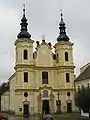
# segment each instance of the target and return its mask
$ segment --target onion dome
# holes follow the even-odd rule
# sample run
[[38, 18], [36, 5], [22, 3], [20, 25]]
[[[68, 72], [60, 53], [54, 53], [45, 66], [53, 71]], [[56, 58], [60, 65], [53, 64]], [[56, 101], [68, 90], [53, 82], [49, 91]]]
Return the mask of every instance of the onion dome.
[[20, 25], [21, 25], [21, 31], [17, 36], [18, 39], [23, 38], [30, 38], [32, 36], [28, 33], [30, 32], [26, 32], [29, 31], [27, 29], [27, 24], [28, 26], [27, 20], [25, 14], [25, 6], [24, 4], [23, 13], [23, 17], [22, 17]]
[[66, 27], [65, 26], [65, 22], [63, 20], [63, 14], [61, 12], [61, 20], [59, 24], [60, 28], [59, 26], [60, 31], [59, 35], [60, 34], [57, 39], [58, 43], [60, 41], [69, 41], [69, 38], [66, 34], [66, 30], [65, 32]]

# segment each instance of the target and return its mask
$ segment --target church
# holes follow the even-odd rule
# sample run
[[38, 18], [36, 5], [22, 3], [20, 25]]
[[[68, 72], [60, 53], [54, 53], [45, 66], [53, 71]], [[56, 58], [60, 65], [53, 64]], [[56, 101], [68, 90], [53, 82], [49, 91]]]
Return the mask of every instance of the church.
[[[33, 44], [35, 41], [31, 39], [31, 35], [28, 31], [27, 28], [28, 24], [27, 19], [25, 13], [25, 8], [23, 8], [23, 14], [20, 25], [21, 25], [21, 29], [19, 34], [17, 35], [17, 39], [15, 42], [16, 59], [14, 68], [16, 72], [9, 78], [10, 90], [3, 94], [1, 104], [2, 111], [9, 111], [13, 112], [18, 115], [19, 114], [25, 115], [38, 114], [42, 114], [43, 112], [50, 113], [62, 113], [66, 112], [70, 113], [76, 111], [75, 103], [74, 98], [75, 93], [74, 82], [74, 67], [75, 69], [73, 58], [73, 45], [74, 45], [70, 40], [66, 33], [66, 25], [63, 19], [63, 15], [61, 12], [61, 19], [59, 25], [60, 32], [58, 37], [54, 46], [49, 42], [48, 44], [44, 38], [43, 37], [42, 41], [36, 41], [36, 48], [34, 52], [33, 49]], [[55, 52], [52, 52], [52, 48], [54, 48]]]

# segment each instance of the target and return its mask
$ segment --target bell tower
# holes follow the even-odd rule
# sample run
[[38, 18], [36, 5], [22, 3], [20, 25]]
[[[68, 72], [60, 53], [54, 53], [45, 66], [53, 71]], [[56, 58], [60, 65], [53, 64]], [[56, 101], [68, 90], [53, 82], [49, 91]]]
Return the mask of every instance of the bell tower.
[[55, 51], [58, 65], [61, 65], [59, 66], [64, 65], [72, 66], [73, 64], [73, 48], [72, 50], [73, 42], [72, 44], [69, 40], [71, 39], [66, 35], [66, 29], [65, 31], [66, 28], [65, 23], [63, 19], [63, 15], [61, 11], [61, 19], [59, 25], [60, 32], [58, 37], [57, 38], [58, 43], [56, 43], [54, 47], [55, 47]]
[[[57, 38], [57, 42], [54, 47], [55, 48], [56, 60], [56, 65], [58, 69], [57, 72], [57, 78], [58, 84], [57, 88], [58, 86], [58, 91], [60, 94], [61, 96], [63, 93], [63, 97], [67, 98], [65, 99], [67, 100], [61, 99], [60, 98], [61, 102], [61, 110], [63, 110], [63, 103], [65, 103], [65, 107], [66, 105], [68, 110], [68, 103], [70, 100], [70, 105], [73, 106], [69, 109], [72, 109], [74, 112], [75, 107], [74, 109], [75, 102], [74, 104], [74, 89], [75, 91], [74, 86], [74, 70], [75, 66], [74, 68], [73, 57], [73, 43], [70, 42], [70, 38], [67, 36], [66, 32], [65, 28], [66, 29], [65, 23], [63, 19], [63, 15], [61, 12], [61, 19], [59, 25], [60, 32], [58, 37]], [[68, 96], [68, 93], [70, 93], [70, 96]], [[61, 91], [64, 90], [64, 92]]]
[[16, 51], [16, 66], [20, 65], [21, 64], [26, 64], [24, 65], [32, 63], [33, 59], [33, 42], [35, 41], [31, 40], [31, 34], [28, 32], [27, 27], [28, 24], [27, 21], [25, 14], [25, 6], [24, 4], [23, 13], [23, 17], [22, 17], [20, 25], [21, 25], [21, 30], [19, 34], [17, 36], [18, 39], [15, 41]]
[[[30, 72], [31, 68], [31, 67], [33, 64], [33, 42], [35, 41], [31, 40], [31, 34], [28, 32], [27, 27], [28, 24], [27, 21], [25, 14], [25, 6], [24, 4], [23, 13], [23, 17], [22, 17], [20, 25], [21, 25], [21, 29], [19, 34], [17, 36], [18, 39], [15, 41], [16, 53], [16, 61], [15, 65], [16, 75], [16, 89], [19, 89], [19, 86], [21, 90], [23, 85], [23, 89], [26, 89], [27, 87], [27, 89], [31, 86], [29, 85], [33, 86], [32, 80], [33, 78], [33, 72]], [[24, 86], [25, 85], [27, 86]]]

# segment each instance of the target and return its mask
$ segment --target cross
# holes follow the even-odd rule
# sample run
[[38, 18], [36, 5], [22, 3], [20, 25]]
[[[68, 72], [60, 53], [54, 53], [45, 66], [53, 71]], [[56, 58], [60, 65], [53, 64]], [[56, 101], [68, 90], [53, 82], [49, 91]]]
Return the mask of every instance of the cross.
[[46, 40], [44, 39], [46, 38], [44, 34], [41, 36], [42, 40]]
[[61, 14], [62, 13], [62, 9], [60, 9]]
[[24, 10], [25, 8], [25, 4], [23, 4]]
[[25, 4], [23, 4], [23, 15], [25, 15]]
[[62, 9], [60, 9], [61, 15], [61, 19], [63, 19], [63, 16]]

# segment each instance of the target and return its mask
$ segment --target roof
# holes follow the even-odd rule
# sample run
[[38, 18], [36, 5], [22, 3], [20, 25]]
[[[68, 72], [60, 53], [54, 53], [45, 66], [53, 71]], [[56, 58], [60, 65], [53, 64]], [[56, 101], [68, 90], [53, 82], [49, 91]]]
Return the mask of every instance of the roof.
[[10, 80], [14, 77], [16, 73], [15, 73], [13, 74], [12, 74], [10, 78], [7, 80]]
[[84, 80], [90, 78], [90, 66], [88, 66], [84, 71], [80, 73], [80, 75], [76, 78], [75, 82]]

